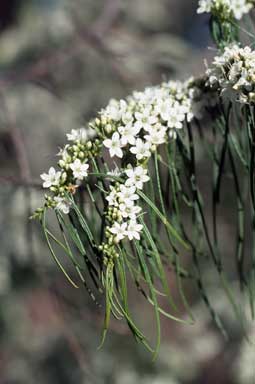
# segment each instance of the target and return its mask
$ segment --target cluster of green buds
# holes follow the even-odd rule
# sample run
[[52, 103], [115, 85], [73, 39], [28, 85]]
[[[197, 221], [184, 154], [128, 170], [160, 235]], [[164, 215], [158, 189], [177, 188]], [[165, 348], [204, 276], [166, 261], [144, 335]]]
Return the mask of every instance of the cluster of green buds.
[[103, 256], [103, 263], [106, 267], [107, 266], [112, 263], [114, 264], [114, 260], [118, 258], [119, 257], [119, 253], [116, 247], [116, 244], [113, 243], [112, 236], [108, 238], [106, 242], [104, 242], [98, 246], [99, 251], [102, 252]]

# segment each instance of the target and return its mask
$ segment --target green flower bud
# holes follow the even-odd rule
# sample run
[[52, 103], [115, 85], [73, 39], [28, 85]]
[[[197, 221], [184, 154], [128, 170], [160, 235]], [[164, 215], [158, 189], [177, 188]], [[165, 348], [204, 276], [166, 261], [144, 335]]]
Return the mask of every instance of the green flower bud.
[[65, 189], [62, 185], [59, 189], [59, 193], [62, 194], [65, 192]]
[[120, 212], [118, 212], [117, 217], [118, 222], [121, 222], [122, 220], [122, 216]]
[[67, 179], [67, 175], [66, 172], [63, 172], [61, 176], [61, 183], [65, 183], [66, 179]]
[[154, 152], [156, 151], [157, 147], [154, 143], [151, 147], [151, 151]]
[[90, 141], [89, 140], [86, 144], [87, 149], [90, 150], [92, 147], [92, 142]]
[[101, 120], [101, 125], [105, 126], [107, 123], [107, 119], [104, 117], [102, 117]]
[[113, 130], [111, 125], [109, 124], [107, 124], [104, 129], [106, 130], [104, 131], [108, 134], [111, 134]]
[[116, 246], [119, 242], [119, 241], [116, 236], [114, 239], [114, 243]]

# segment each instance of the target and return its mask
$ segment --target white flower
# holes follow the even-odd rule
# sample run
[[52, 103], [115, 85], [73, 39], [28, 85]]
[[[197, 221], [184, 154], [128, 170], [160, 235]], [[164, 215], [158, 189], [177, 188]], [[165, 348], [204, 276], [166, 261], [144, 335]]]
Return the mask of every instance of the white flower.
[[112, 138], [110, 139], [106, 139], [103, 141], [103, 145], [109, 149], [110, 155], [112, 157], [116, 156], [120, 158], [124, 157], [123, 156], [123, 152], [121, 148], [123, 147], [123, 144], [121, 143], [120, 136], [118, 132], [115, 132], [112, 136]]
[[124, 218], [136, 219], [136, 216], [141, 212], [142, 208], [136, 205], [134, 205], [134, 201], [130, 200], [128, 200], [119, 205], [119, 211], [120, 215]]
[[156, 96], [155, 91], [155, 87], [148, 87], [142, 92], [133, 92], [133, 97], [138, 104], [143, 107], [146, 105], [147, 107], [151, 105], [153, 102]]
[[167, 121], [169, 117], [169, 111], [173, 104], [173, 99], [169, 97], [168, 98], [167, 100], [158, 100], [156, 105], [155, 106], [155, 110], [161, 117], [164, 121]]
[[127, 111], [123, 113], [121, 119], [122, 117], [122, 121], [125, 125], [130, 124], [133, 122], [134, 118], [133, 114], [129, 111]]
[[110, 189], [111, 191], [106, 198], [106, 201], [107, 199], [109, 205], [112, 206], [117, 205], [118, 203], [118, 193], [114, 187], [112, 186], [110, 186]]
[[117, 242], [118, 242], [124, 239], [126, 236], [127, 223], [126, 222], [122, 223], [114, 222], [113, 226], [108, 230], [114, 235]]
[[139, 166], [135, 168], [128, 168], [125, 172], [128, 178], [125, 183], [126, 186], [135, 186], [136, 188], [141, 190], [143, 188], [143, 184], [149, 180], [150, 178], [147, 174], [147, 169], [145, 169], [141, 166]]
[[74, 141], [74, 142], [78, 141], [82, 143], [85, 143], [88, 139], [93, 137], [95, 135], [95, 131], [90, 128], [85, 128], [83, 127], [77, 130], [75, 129], [72, 129], [71, 133], [67, 134], [67, 139], [70, 141]]
[[184, 107], [179, 104], [180, 103], [175, 103], [171, 108], [169, 112], [169, 116], [168, 119], [167, 124], [169, 128], [174, 128], [179, 129], [183, 128], [183, 124], [182, 124], [185, 119], [185, 111]]
[[70, 156], [68, 152], [68, 148], [71, 146], [67, 144], [67, 145], [64, 146], [64, 148], [60, 148], [59, 153], [58, 151], [57, 156], [61, 156], [63, 160], [67, 160], [68, 156], [69, 158]]
[[108, 176], [112, 176], [116, 177], [121, 176], [121, 172], [122, 173], [120, 169], [116, 166], [115, 169], [112, 170], [107, 172], [107, 173]]
[[225, 12], [223, 16], [228, 16], [233, 15], [235, 19], [240, 20], [243, 16], [245, 14], [249, 12], [253, 7], [253, 5], [251, 1], [247, 0], [199, 0], [199, 6], [197, 10], [197, 13], [212, 12], [218, 13], [220, 9], [221, 12]]
[[165, 141], [166, 130], [167, 130], [165, 126], [164, 126], [159, 123], [158, 123], [152, 127], [148, 133], [149, 134], [144, 136], [146, 137], [144, 137], [149, 144], [150, 142], [150, 145], [159, 145], [164, 143]]
[[142, 231], [143, 227], [142, 225], [137, 223], [136, 220], [131, 220], [128, 225], [126, 232], [126, 236], [128, 237], [130, 241], [134, 239], [139, 240], [140, 238], [140, 232]]
[[137, 121], [136, 120], [135, 126], [141, 129], [142, 128], [146, 131], [148, 131], [151, 127], [154, 124], [158, 122], [158, 117], [154, 114], [152, 112], [152, 108], [153, 107], [149, 106], [145, 108], [140, 112], [135, 112], [135, 117]]
[[[191, 88], [189, 91], [189, 98], [184, 101], [183, 102], [183, 107], [185, 111], [185, 116], [188, 122], [191, 122], [195, 115], [196, 119], [200, 119], [204, 116], [201, 114], [202, 109], [206, 106], [210, 107], [209, 106], [209, 101], [206, 97], [206, 93], [202, 94], [200, 91], [199, 96], [195, 94], [197, 90], [195, 88]], [[210, 95], [212, 99], [212, 91]]]
[[253, 5], [252, 4], [247, 2], [247, 0], [236, 0], [231, 4], [230, 8], [233, 12], [234, 16], [237, 20], [240, 20], [243, 16], [245, 14], [249, 12], [253, 7]]
[[61, 172], [60, 171], [56, 171], [52, 166], [49, 170], [48, 174], [44, 173], [39, 176], [41, 177], [43, 181], [44, 179], [43, 188], [50, 188], [51, 186], [55, 186], [59, 184], [61, 176]]
[[229, 72], [228, 77], [230, 81], [237, 81], [241, 71], [242, 71], [242, 68], [243, 64], [240, 60], [239, 62], [235, 62], [231, 67]]
[[143, 158], [150, 157], [151, 155], [150, 148], [151, 150], [151, 145], [149, 142], [145, 142], [139, 138], [138, 138], [135, 143], [135, 146], [134, 146], [130, 148], [130, 152], [136, 155], [137, 160], [142, 160]]
[[94, 128], [93, 130], [93, 128], [89, 126], [89, 128], [88, 126], [86, 130], [87, 132], [88, 138], [91, 139], [95, 137], [96, 136], [96, 132]]
[[214, 0], [199, 0], [199, 6], [197, 10], [197, 13], [206, 13], [204, 12], [209, 13], [211, 11], [213, 4]]
[[213, 86], [216, 83], [219, 89], [225, 98], [233, 99], [234, 101], [238, 100], [241, 102], [246, 103], [253, 99], [254, 89], [255, 67], [255, 51], [252, 51], [250, 47], [242, 48], [236, 45], [225, 48], [221, 56], [216, 56], [211, 67], [207, 69], [207, 73], [209, 80], [209, 84]]
[[82, 179], [88, 176], [88, 172], [87, 171], [89, 167], [90, 166], [86, 163], [83, 163], [79, 160], [81, 159], [76, 159], [71, 165], [70, 163], [70, 168], [73, 172], [74, 179], [75, 178], [79, 180], [84, 180]]
[[62, 213], [67, 214], [70, 212], [71, 203], [67, 200], [66, 199], [59, 196], [55, 196], [54, 199], [55, 202], [57, 203], [55, 208], [61, 211]]
[[78, 131], [77, 129], [73, 129], [72, 128], [71, 133], [66, 134], [68, 140], [71, 141], [76, 141], [78, 137], [79, 133], [78, 135]]
[[63, 168], [67, 165], [70, 160], [71, 162], [71, 157], [68, 151], [68, 150], [70, 146], [71, 145], [65, 145], [65, 147], [61, 149], [60, 150], [57, 155], [57, 156], [61, 156], [61, 158], [58, 163], [61, 168]]
[[122, 100], [118, 101], [114, 99], [111, 99], [107, 107], [103, 110], [101, 112], [102, 117], [108, 119], [115, 121], [117, 121], [121, 120], [122, 115], [126, 112], [127, 104], [125, 100]]
[[127, 187], [126, 185], [121, 184], [120, 187], [120, 191], [118, 192], [118, 196], [120, 201], [123, 202], [131, 200], [131, 201], [138, 200], [139, 198], [139, 196], [135, 193], [136, 191], [136, 187], [134, 186]]
[[128, 143], [132, 145], [133, 144], [135, 143], [136, 137], [140, 130], [140, 128], [132, 124], [132, 122], [131, 122], [127, 124], [128, 125], [118, 127], [118, 130], [121, 135], [121, 142], [123, 146], [127, 145]]

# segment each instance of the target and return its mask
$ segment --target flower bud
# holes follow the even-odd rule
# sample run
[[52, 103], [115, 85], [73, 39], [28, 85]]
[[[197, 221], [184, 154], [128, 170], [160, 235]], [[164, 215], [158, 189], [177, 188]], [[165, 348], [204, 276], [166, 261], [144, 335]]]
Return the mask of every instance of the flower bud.
[[90, 150], [93, 146], [92, 142], [90, 141], [88, 141], [86, 145], [87, 145], [87, 149]]
[[105, 132], [108, 134], [112, 133], [112, 126], [109, 124], [108, 123], [105, 127]]
[[119, 241], [116, 236], [114, 239], [114, 243], [116, 246], [119, 242]]
[[64, 160], [61, 159], [61, 161], [60, 159], [58, 163], [61, 168], [64, 168], [66, 164]]
[[61, 182], [64, 183], [65, 183], [66, 179], [67, 179], [67, 175], [66, 172], [63, 172], [61, 176]]

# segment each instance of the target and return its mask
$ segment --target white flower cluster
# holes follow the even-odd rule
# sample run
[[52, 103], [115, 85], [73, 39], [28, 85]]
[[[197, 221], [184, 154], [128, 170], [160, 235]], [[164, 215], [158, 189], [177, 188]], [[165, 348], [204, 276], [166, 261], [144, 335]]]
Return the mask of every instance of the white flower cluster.
[[46, 207], [56, 209], [67, 215], [70, 211], [71, 205], [67, 197], [67, 193], [75, 193], [76, 189], [88, 175], [89, 167], [89, 160], [93, 158], [104, 157], [103, 148], [108, 152], [110, 157], [120, 162], [120, 169], [110, 170], [107, 175], [117, 177], [118, 181], [111, 182], [105, 197], [107, 205], [105, 213], [106, 221], [104, 242], [99, 247], [106, 257], [106, 261], [118, 256], [115, 245], [125, 238], [139, 240], [143, 227], [139, 222], [139, 215], [143, 215], [142, 208], [138, 205], [139, 191], [149, 179], [147, 163], [158, 146], [177, 138], [179, 132], [183, 129], [185, 122], [191, 122], [193, 118], [201, 119], [207, 107], [214, 106], [215, 102], [214, 94], [209, 87], [206, 87], [204, 78], [195, 80], [192, 78], [185, 82], [173, 81], [165, 82], [158, 86], [148, 87], [142, 92], [135, 92], [125, 100], [111, 100], [107, 107], [100, 112], [98, 117], [91, 122], [88, 129], [83, 128], [71, 131], [67, 136], [68, 144], [59, 152], [60, 160], [58, 161], [59, 169], [51, 167], [48, 173], [42, 173], [43, 187], [49, 189], [54, 196], [46, 196]]
[[136, 239], [139, 240], [143, 226], [137, 222], [138, 215], [141, 214], [142, 208], [135, 204], [139, 198], [137, 190], [143, 190], [143, 184], [150, 180], [146, 169], [141, 166], [138, 166], [134, 168], [129, 164], [124, 172], [125, 182], [120, 184], [118, 183], [110, 187], [110, 192], [106, 198], [109, 206], [108, 211], [108, 220], [110, 220], [111, 224], [107, 229], [113, 237], [115, 242], [117, 243], [127, 237], [130, 240]]
[[146, 88], [144, 92], [136, 92], [125, 100], [111, 100], [109, 104], [105, 109], [101, 111], [101, 122], [107, 137], [103, 142], [104, 146], [109, 149], [110, 157], [115, 157], [122, 158], [126, 150], [134, 155], [139, 162], [148, 159], [157, 146], [166, 142], [169, 138], [172, 139], [176, 138], [178, 130], [182, 129], [185, 120], [190, 122], [194, 117], [201, 118], [205, 107], [208, 105], [209, 98], [204, 97], [205, 93], [200, 87], [201, 83], [195, 81], [192, 78], [185, 82], [170, 81], [158, 86]]
[[[102, 131], [103, 145], [109, 152], [109, 157], [122, 159], [122, 169], [121, 174], [125, 176], [123, 184], [117, 183], [110, 186], [110, 192], [106, 198], [109, 206], [107, 214], [108, 224], [106, 233], [110, 243], [117, 243], [125, 238], [130, 240], [139, 239], [142, 225], [137, 222], [137, 216], [143, 211], [137, 204], [138, 197], [137, 190], [143, 189], [143, 184], [149, 180], [146, 167], [148, 161], [159, 145], [175, 139], [178, 133], [184, 126], [185, 121], [190, 122], [195, 116], [198, 120], [204, 115], [205, 107], [212, 105], [215, 100], [210, 90], [210, 98], [206, 88], [204, 79], [195, 80], [192, 78], [183, 83], [176, 81], [165, 82], [159, 86], [149, 87], [142, 92], [135, 92], [125, 100], [111, 100], [107, 107], [100, 112], [100, 119], [97, 119], [98, 130]], [[127, 160], [128, 165], [124, 166]], [[107, 246], [104, 251], [108, 250]]]
[[216, 87], [230, 99], [237, 100], [243, 103], [255, 103], [255, 52], [249, 47], [242, 48], [237, 45], [232, 45], [234, 46], [226, 47], [222, 55], [215, 57], [213, 63], [207, 70], [208, 82], [212, 87]]
[[231, 17], [236, 18], [234, 19], [240, 20], [243, 16], [243, 15], [248, 13], [254, 6], [254, 0], [199, 0], [199, 6], [196, 13], [211, 13], [219, 16], [222, 18], [227, 19]]
[[47, 197], [48, 205], [60, 210], [63, 214], [68, 214], [70, 210], [70, 204], [65, 196], [65, 192], [69, 191], [81, 182], [85, 178], [88, 176], [88, 171], [89, 167], [88, 160], [89, 156], [88, 149], [90, 152], [93, 146], [90, 140], [94, 138], [95, 132], [90, 128], [87, 129], [83, 127], [77, 130], [72, 130], [70, 134], [67, 134], [67, 139], [72, 143], [66, 145], [59, 153], [60, 158], [59, 163], [60, 170], [57, 170], [52, 166], [47, 173], [40, 174], [43, 181], [43, 188], [49, 189], [54, 194], [53, 198]]

